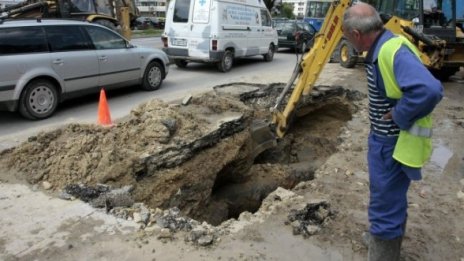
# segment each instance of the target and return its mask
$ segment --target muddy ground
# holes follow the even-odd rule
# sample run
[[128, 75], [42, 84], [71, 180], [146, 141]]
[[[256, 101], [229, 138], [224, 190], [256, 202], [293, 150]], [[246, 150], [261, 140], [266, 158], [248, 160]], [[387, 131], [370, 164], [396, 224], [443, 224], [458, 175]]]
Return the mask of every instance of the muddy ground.
[[[251, 156], [253, 149], [248, 128], [254, 119], [267, 119], [269, 107], [283, 84], [237, 83], [215, 87], [212, 92], [196, 97], [187, 105], [168, 104], [155, 100], [134, 109], [130, 115], [110, 128], [73, 124], [61, 129], [32, 137], [18, 147], [1, 152], [0, 166], [2, 170], [0, 203], [4, 213], [0, 238], [1, 259], [10, 260], [110, 260], [300, 260], [309, 258], [316, 260], [363, 260], [366, 252], [359, 235], [367, 228], [368, 178], [365, 158], [368, 129], [366, 86], [363, 69], [346, 70], [330, 63], [324, 71], [316, 89], [294, 122], [286, 137], [274, 147], [255, 158]], [[462, 148], [464, 144], [464, 84], [457, 76], [454, 82], [445, 83], [445, 97], [435, 112], [434, 151], [431, 161], [424, 169], [424, 180], [413, 184], [409, 194], [409, 216], [407, 233], [403, 246], [403, 260], [461, 260], [464, 256], [463, 246], [464, 234], [464, 152]]]

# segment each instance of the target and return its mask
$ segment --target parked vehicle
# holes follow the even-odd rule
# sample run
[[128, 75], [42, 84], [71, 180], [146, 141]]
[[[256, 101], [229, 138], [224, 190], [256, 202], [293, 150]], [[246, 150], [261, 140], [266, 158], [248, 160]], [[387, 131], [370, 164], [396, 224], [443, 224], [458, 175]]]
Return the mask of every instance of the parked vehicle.
[[164, 52], [158, 49], [137, 47], [133, 45], [116, 32], [97, 24], [71, 20], [19, 20], [7, 20], [0, 24], [0, 90], [0, 110], [19, 111], [21, 115], [29, 119], [43, 119], [52, 115], [56, 110], [58, 103], [68, 98], [99, 91], [102, 87], [109, 89], [136, 85], [140, 85], [142, 89], [149, 91], [158, 89], [161, 85], [168, 72], [168, 58]]
[[139, 17], [135, 20], [134, 25], [134, 29], [139, 30], [145, 30], [151, 28], [152, 24], [151, 25], [151, 21], [149, 17]]
[[219, 70], [225, 73], [231, 69], [235, 58], [257, 55], [263, 55], [265, 61], [272, 61], [278, 42], [276, 30], [272, 27], [270, 14], [264, 5], [264, 1], [248, 0], [239, 1], [223, 0], [171, 0], [168, 8], [165, 28], [162, 38], [164, 45], [163, 49], [175, 63], [178, 67], [185, 68], [189, 62], [207, 62], [216, 63]]
[[160, 29], [164, 29], [165, 27], [165, 18], [163, 17], [150, 17], [149, 20], [150, 18], [151, 25], [155, 28]]
[[291, 48], [296, 50], [302, 53], [308, 51], [312, 46], [314, 41], [313, 39], [316, 33], [316, 29], [311, 25], [303, 21], [287, 20], [275, 22], [274, 26], [277, 31], [278, 35], [278, 48]]

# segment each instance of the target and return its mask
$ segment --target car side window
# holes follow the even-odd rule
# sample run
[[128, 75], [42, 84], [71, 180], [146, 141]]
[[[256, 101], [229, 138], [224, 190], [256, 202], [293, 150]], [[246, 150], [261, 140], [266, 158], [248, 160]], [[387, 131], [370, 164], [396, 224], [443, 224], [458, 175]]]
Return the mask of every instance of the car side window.
[[127, 47], [126, 40], [116, 34], [110, 30], [94, 26], [86, 26], [86, 29], [94, 45], [97, 50], [108, 49], [123, 49]]
[[31, 53], [48, 52], [48, 48], [46, 39], [45, 34], [42, 28], [43, 27], [35, 26], [33, 27], [11, 28], [6, 28], [0, 29], [0, 55], [20, 54]]
[[92, 49], [90, 44], [83, 33], [78, 26], [47, 26], [45, 28], [47, 35], [48, 40], [50, 45], [51, 51], [56, 52], [70, 51], [87, 50]]

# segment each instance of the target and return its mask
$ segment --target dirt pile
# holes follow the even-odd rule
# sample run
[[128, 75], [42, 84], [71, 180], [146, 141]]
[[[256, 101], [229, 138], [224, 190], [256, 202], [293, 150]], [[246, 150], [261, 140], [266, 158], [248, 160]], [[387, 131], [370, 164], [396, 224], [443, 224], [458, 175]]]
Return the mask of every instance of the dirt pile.
[[155, 156], [165, 156], [157, 162], [157, 166], [175, 166], [186, 160], [193, 155], [175, 155], [171, 151], [175, 148], [184, 147], [201, 138], [208, 135], [210, 131], [215, 129], [214, 123], [209, 122], [191, 107], [202, 106], [202, 115], [217, 115], [222, 112], [229, 111], [236, 112], [237, 117], [244, 117], [246, 108], [235, 101], [225, 99], [214, 96], [205, 96], [193, 101], [192, 105], [185, 108], [166, 104], [158, 100], [154, 100], [140, 106], [131, 112], [129, 119], [109, 128], [93, 125], [71, 124], [64, 128], [30, 137], [29, 141], [10, 151], [3, 152], [3, 157], [7, 167], [19, 170], [30, 183], [36, 183], [45, 180], [49, 182], [56, 188], [61, 188], [68, 184], [81, 182], [86, 184], [105, 183], [121, 179], [125, 176], [135, 177], [143, 168], [144, 160], [150, 156], [152, 161]]

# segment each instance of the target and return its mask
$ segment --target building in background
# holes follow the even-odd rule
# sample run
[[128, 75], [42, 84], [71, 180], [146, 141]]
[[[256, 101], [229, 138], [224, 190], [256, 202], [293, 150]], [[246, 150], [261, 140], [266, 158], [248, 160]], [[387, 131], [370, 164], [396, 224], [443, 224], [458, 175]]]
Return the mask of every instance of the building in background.
[[302, 19], [305, 15], [307, 7], [307, 0], [282, 0], [282, 3], [288, 3], [292, 5], [293, 7], [293, 13], [297, 18], [298, 19]]
[[140, 12], [140, 16], [155, 17], [165, 17], [166, 15], [167, 4], [167, 0], [136, 0], [136, 4]]
[[[293, 7], [293, 13], [297, 19], [304, 19], [309, 18], [323, 20], [330, 5], [333, 0], [282, 0], [283, 3], [290, 3]], [[317, 30], [319, 26], [314, 25]]]

